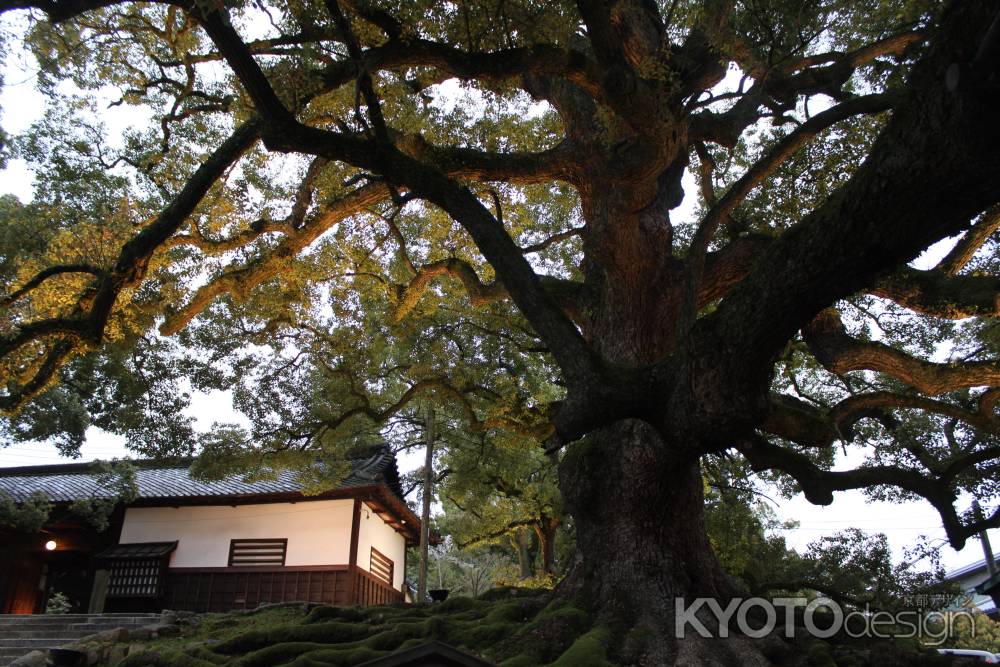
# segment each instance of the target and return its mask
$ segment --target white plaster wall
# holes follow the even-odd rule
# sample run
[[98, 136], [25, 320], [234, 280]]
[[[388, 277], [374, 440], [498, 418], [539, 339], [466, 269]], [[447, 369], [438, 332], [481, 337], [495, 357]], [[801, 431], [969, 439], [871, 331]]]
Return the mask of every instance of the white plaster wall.
[[[225, 567], [228, 563], [230, 540], [248, 538], [287, 538], [286, 566], [348, 564], [353, 505], [351, 498], [287, 503], [229, 506], [130, 508], [126, 510], [120, 543], [135, 543], [179, 540], [179, 544], [170, 561], [170, 567]], [[376, 548], [388, 555], [395, 552], [387, 551], [376, 544]], [[366, 548], [365, 566], [370, 552]]]
[[401, 590], [404, 574], [405, 539], [391, 527], [382, 520], [368, 505], [363, 503], [362, 508], [359, 532], [358, 565], [366, 571], [370, 571], [370, 556], [372, 547], [394, 561], [393, 587], [397, 590]]

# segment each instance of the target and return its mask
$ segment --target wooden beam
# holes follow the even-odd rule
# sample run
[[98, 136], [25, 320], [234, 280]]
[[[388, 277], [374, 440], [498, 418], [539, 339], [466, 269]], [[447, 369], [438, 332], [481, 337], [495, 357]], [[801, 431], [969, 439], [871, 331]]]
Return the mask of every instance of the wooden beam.
[[406, 578], [407, 556], [408, 546], [404, 543], [403, 555], [402, 570], [402, 576], [401, 580], [400, 591], [403, 595], [404, 603], [405, 601]]

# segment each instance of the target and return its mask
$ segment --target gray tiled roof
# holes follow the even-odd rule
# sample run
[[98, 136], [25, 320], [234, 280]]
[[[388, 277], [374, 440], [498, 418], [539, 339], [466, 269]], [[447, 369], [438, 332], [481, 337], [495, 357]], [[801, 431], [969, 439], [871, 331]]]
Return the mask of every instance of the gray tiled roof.
[[[978, 570], [987, 571], [988, 567], [985, 558], [950, 571], [945, 574], [944, 580], [949, 581], [959, 579], [974, 573]], [[994, 556], [995, 561], [1000, 561], [1000, 553], [996, 553]]]
[[135, 543], [113, 545], [95, 556], [95, 559], [108, 560], [143, 560], [164, 557], [176, 550], [179, 541]]
[[[211, 481], [194, 480], [189, 473], [189, 461], [171, 464], [162, 464], [138, 461], [136, 476], [139, 499], [199, 498], [224, 496], [231, 497], [286, 494], [301, 492], [301, 485], [296, 481], [294, 473], [287, 471], [278, 474], [274, 480], [248, 482], [237, 476]], [[9, 468], [0, 468], [0, 489], [20, 502], [35, 492], [42, 492], [55, 502], [67, 502], [82, 498], [108, 496], [112, 494], [98, 485], [89, 463]], [[374, 448], [363, 456], [351, 460], [352, 470], [337, 488], [348, 488], [376, 484], [383, 481], [398, 495], [402, 497], [395, 457], [387, 447]]]

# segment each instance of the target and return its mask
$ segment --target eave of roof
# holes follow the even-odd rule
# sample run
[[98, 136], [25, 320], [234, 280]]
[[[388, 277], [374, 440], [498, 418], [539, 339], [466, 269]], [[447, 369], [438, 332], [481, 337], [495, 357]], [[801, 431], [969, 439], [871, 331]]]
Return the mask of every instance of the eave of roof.
[[[136, 504], [152, 501], [172, 501], [178, 504], [187, 504], [209, 499], [224, 503], [272, 498], [276, 501], [293, 498], [300, 500], [319, 497], [304, 494], [293, 472], [283, 471], [271, 480], [247, 481], [235, 476], [217, 480], [194, 480], [189, 473], [191, 459], [177, 459], [169, 461], [135, 461], [138, 494]], [[35, 493], [43, 493], [54, 503], [68, 503], [78, 499], [93, 497], [113, 497], [114, 493], [101, 487], [93, 475], [93, 463], [75, 463], [0, 469], [0, 491], [6, 492], [16, 501], [24, 501]], [[402, 494], [395, 457], [386, 446], [368, 450], [367, 455], [351, 459], [351, 471], [334, 490], [340, 492], [354, 488], [383, 484], [401, 500]]]
[[[974, 573], [981, 569], [985, 571], [987, 568], [987, 564], [985, 558], [980, 560], [953, 570], [946, 573], [944, 579], [946, 582], [954, 579], [960, 578], [966, 575]], [[994, 555], [995, 560], [1000, 561], [1000, 552]]]

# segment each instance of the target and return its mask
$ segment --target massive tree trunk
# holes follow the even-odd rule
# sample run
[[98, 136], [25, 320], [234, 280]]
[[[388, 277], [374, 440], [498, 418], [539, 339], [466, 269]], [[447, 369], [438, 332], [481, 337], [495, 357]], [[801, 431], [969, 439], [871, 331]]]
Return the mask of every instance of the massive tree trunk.
[[666, 610], [675, 596], [722, 596], [734, 592], [713, 553], [705, 530], [703, 484], [698, 463], [674, 457], [658, 435], [640, 420], [626, 420], [596, 431], [572, 449], [560, 466], [561, 488], [576, 523], [582, 575], [590, 594], [604, 609], [627, 618], [641, 613]]
[[593, 185], [583, 191], [583, 210], [587, 220], [585, 273], [592, 287], [586, 332], [589, 342], [608, 362], [625, 367], [640, 367], [674, 355], [678, 362], [661, 377], [661, 387], [672, 387], [676, 415], [660, 409], [657, 428], [644, 419], [623, 419], [593, 430], [567, 448], [559, 467], [560, 488], [577, 530], [577, 562], [558, 593], [588, 606], [598, 623], [613, 626], [621, 642], [615, 650], [623, 664], [700, 664], [711, 659], [727, 664], [767, 664], [750, 641], [740, 638], [707, 640], [687, 633], [685, 640], [676, 640], [674, 624], [677, 601], [705, 597], [722, 601], [738, 595], [737, 584], [723, 571], [711, 547], [704, 521], [704, 485], [698, 456], [690, 453], [701, 449], [695, 411], [697, 400], [691, 380], [715, 384], [724, 375], [716, 368], [699, 368], [696, 350], [684, 350], [687, 341], [677, 335], [683, 300], [669, 286], [683, 271], [672, 255], [669, 209], [678, 203], [680, 170], [670, 154], [660, 158], [660, 170], [644, 174], [644, 179], [616, 179], [610, 171], [595, 173]]
[[572, 448], [560, 465], [560, 485], [577, 530], [577, 564], [558, 591], [589, 606], [598, 622], [624, 630], [621, 657], [624, 664], [662, 665], [701, 660], [710, 655], [732, 664], [766, 664], [749, 642], [739, 639], [707, 641], [688, 632], [684, 641], [674, 640], [674, 613], [677, 599], [704, 597], [726, 600], [740, 593], [737, 586], [722, 570], [705, 532], [703, 486], [699, 462], [678, 457], [656, 432], [641, 420], [625, 420], [591, 433]]

